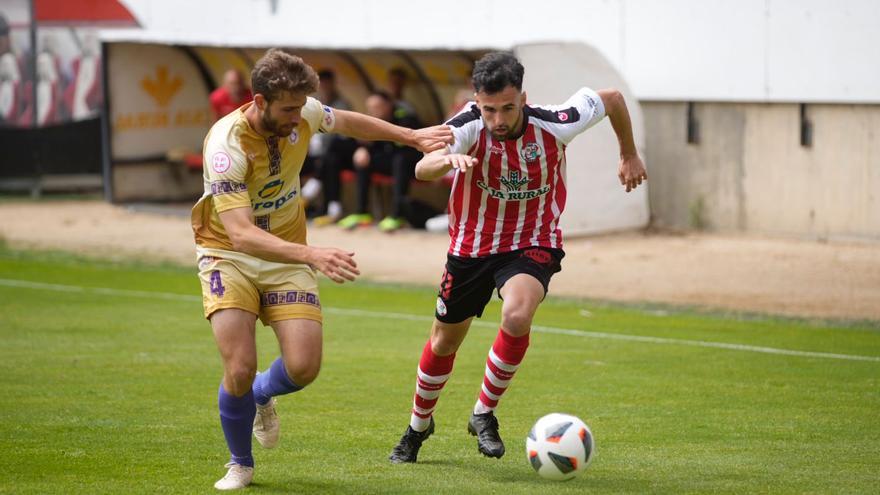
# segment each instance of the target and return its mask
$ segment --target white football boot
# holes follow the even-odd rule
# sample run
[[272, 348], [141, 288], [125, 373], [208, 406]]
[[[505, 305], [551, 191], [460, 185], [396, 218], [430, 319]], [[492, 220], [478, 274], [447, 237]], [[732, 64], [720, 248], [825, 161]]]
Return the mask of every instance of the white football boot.
[[280, 434], [280, 423], [275, 408], [276, 400], [273, 396], [266, 405], [262, 406], [258, 404], [256, 406], [256, 413], [253, 426], [253, 433], [258, 442], [263, 448], [270, 449], [276, 447]]
[[215, 483], [214, 487], [219, 490], [231, 490], [242, 489], [246, 487], [252, 482], [254, 468], [245, 466], [232, 462], [230, 462], [223, 466], [229, 468], [226, 475]]

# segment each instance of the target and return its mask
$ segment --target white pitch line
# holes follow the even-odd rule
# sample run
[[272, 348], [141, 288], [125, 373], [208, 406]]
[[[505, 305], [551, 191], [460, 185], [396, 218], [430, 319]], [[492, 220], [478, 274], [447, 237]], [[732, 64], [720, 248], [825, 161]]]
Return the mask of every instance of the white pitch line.
[[61, 292], [86, 293], [93, 293], [105, 295], [160, 299], [165, 300], [190, 301], [202, 301], [201, 297], [183, 294], [108, 288], [96, 288], [80, 286], [54, 284], [8, 279], [0, 279], [0, 285], [4, 286], [40, 290], [49, 290]]
[[[611, 340], [710, 348], [788, 356], [874, 362], [880, 362], [880, 357], [846, 354], [816, 352], [718, 342], [598, 332], [537, 325], [532, 327], [532, 332]], [[113, 296], [144, 298], [191, 302], [197, 302], [203, 300], [199, 296], [171, 293], [109, 288], [95, 288], [80, 286], [53, 284], [10, 279], [0, 279], [0, 286], [74, 293], [90, 293]], [[431, 323], [435, 318], [427, 316], [402, 313], [328, 307], [323, 307], [324, 312], [337, 315], [377, 318], [386, 318]], [[494, 322], [475, 320], [472, 325], [480, 327], [497, 328], [499, 324]]]

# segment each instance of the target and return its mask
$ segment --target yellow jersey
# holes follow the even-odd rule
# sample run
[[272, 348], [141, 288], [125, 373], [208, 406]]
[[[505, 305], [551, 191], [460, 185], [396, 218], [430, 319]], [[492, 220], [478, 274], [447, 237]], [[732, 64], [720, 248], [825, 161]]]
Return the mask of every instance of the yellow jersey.
[[232, 245], [218, 214], [227, 210], [244, 207], [252, 207], [255, 225], [286, 241], [306, 245], [306, 218], [300, 198], [299, 175], [308, 150], [309, 141], [313, 134], [332, 131], [335, 121], [333, 110], [309, 96], [302, 110], [302, 120], [288, 137], [263, 137], [252, 128], [243, 113], [252, 103], [248, 103], [219, 120], [214, 124], [205, 138], [203, 150], [204, 194], [193, 208], [191, 217], [196, 245], [202, 248], [232, 250]]

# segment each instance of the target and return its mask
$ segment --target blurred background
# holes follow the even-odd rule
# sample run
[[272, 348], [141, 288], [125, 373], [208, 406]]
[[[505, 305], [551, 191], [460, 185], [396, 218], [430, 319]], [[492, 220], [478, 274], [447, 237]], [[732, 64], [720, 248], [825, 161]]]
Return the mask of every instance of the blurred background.
[[[358, 111], [370, 90], [389, 87], [389, 70], [402, 69], [408, 78], [403, 94], [426, 125], [441, 122], [456, 105], [456, 95], [467, 88], [471, 63], [487, 50], [515, 50], [527, 66], [526, 88], [533, 103], [560, 103], [579, 86], [618, 86], [624, 90], [635, 118], [639, 145], [650, 171], [649, 188], [622, 200], [613, 189], [615, 176], [602, 172], [614, 167], [614, 155], [594, 158], [596, 149], [615, 148], [610, 128], [569, 150], [569, 179], [574, 185], [565, 228], [576, 234], [646, 227], [761, 233], [820, 239], [880, 239], [880, 137], [880, 33], [880, 7], [874, 0], [747, 0], [743, 1], [629, 0], [450, 2], [417, 8], [407, 0], [340, 1], [312, 4], [281, 0], [156, 1], [152, 0], [3, 0], [0, 24], [0, 148], [0, 187], [6, 191], [22, 191], [35, 195], [68, 190], [97, 190], [110, 202], [189, 202], [202, 193], [200, 143], [215, 118], [208, 99], [230, 68], [246, 72], [268, 46], [288, 47], [316, 68], [334, 70], [341, 95]], [[578, 213], [602, 208], [602, 216]]]
[[[440, 123], [468, 102], [471, 65], [488, 50], [513, 50], [526, 67], [524, 86], [531, 104], [561, 104], [581, 86], [619, 88], [625, 96], [650, 180], [627, 194], [617, 180], [618, 146], [607, 118], [566, 147], [568, 201], [562, 220], [566, 257], [534, 322], [532, 348], [503, 415], [509, 454], [498, 462], [480, 463], [463, 427], [479, 375], [498, 326], [499, 301], [493, 301], [460, 350], [437, 420], [438, 433], [416, 469], [402, 471], [385, 461], [411, 406], [413, 360], [425, 342], [450, 241], [444, 229], [345, 227], [310, 219], [308, 243], [353, 251], [362, 275], [353, 285], [319, 281], [326, 326], [323, 375], [316, 388], [283, 407], [286, 445], [260, 457], [259, 487], [263, 493], [410, 493], [418, 486], [435, 493], [877, 493], [880, 486], [880, 88], [880, 0], [331, 0], [0, 0], [0, 391], [0, 451], [0, 493], [190, 493], [215, 481], [226, 452], [216, 426], [216, 388], [221, 366], [202, 308], [189, 209], [204, 192], [201, 145], [214, 120], [250, 99], [248, 71], [268, 47], [281, 47], [301, 56], [322, 74], [321, 100], [365, 112], [368, 93], [382, 89], [424, 125]], [[599, 456], [584, 477], [567, 483], [540, 487], [520, 447], [535, 419], [552, 411], [570, 412], [587, 421], [596, 436]], [[449, 184], [411, 181], [410, 198], [442, 218]], [[356, 193], [354, 172], [338, 172], [343, 214], [353, 212]], [[386, 176], [371, 185], [371, 210], [387, 210], [391, 189]], [[267, 328], [257, 332], [261, 364], [276, 357], [276, 338]], [[326, 170], [330, 145], [318, 140], [305, 164]], [[323, 187], [309, 207], [327, 200], [327, 181]]]

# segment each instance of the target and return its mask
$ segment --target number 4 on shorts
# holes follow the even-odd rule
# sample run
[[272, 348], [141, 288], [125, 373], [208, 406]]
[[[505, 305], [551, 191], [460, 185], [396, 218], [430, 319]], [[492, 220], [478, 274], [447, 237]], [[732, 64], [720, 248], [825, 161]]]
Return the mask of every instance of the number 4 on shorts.
[[225, 292], [225, 288], [222, 283], [220, 270], [215, 270], [211, 272], [210, 281], [210, 289], [212, 294], [218, 297], [223, 297]]

